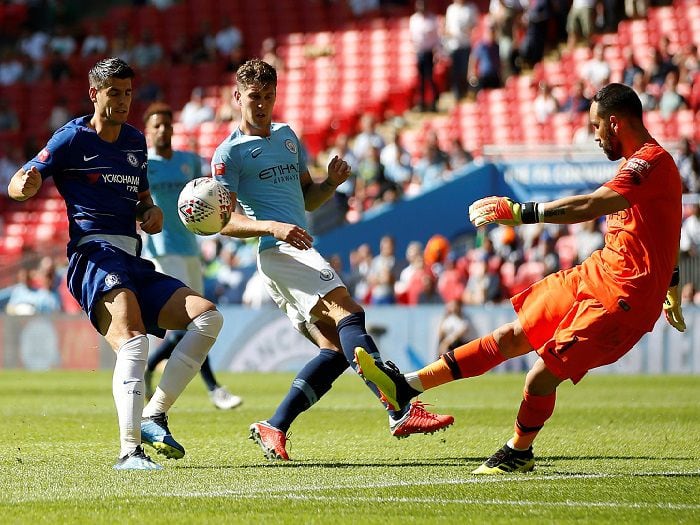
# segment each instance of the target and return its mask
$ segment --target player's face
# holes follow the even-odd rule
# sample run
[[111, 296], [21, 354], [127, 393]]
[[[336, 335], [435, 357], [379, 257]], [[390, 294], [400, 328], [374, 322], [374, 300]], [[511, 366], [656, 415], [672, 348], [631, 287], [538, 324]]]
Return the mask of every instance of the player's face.
[[158, 150], [171, 148], [171, 141], [173, 132], [172, 119], [171, 117], [165, 114], [155, 114], [150, 116], [146, 123], [145, 130], [145, 134], [149, 143]]
[[235, 97], [241, 108], [241, 119], [249, 130], [255, 134], [260, 133], [268, 134], [270, 129], [272, 118], [272, 113], [276, 98], [276, 87], [272, 85], [264, 86], [258, 84], [254, 84], [241, 90], [236, 90]]
[[590, 122], [594, 129], [595, 135], [595, 140], [602, 149], [609, 160], [615, 161], [622, 158], [622, 146], [612, 126], [611, 118], [604, 118], [598, 112], [598, 102], [592, 102], [590, 109]]
[[94, 88], [90, 88], [91, 98], [95, 105], [97, 114], [106, 122], [118, 125], [124, 124], [127, 120], [132, 99], [132, 84], [131, 79], [126, 79], [110, 78], [106, 87], [98, 90]]

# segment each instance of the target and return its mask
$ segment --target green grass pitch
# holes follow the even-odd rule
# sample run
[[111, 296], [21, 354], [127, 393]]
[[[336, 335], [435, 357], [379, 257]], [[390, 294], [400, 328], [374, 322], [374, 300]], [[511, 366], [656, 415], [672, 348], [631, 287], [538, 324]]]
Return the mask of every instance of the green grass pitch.
[[112, 468], [117, 455], [117, 427], [109, 373], [1, 371], [0, 376], [0, 523], [140, 524], [311, 523], [515, 523], [700, 523], [700, 377], [671, 377], [590, 376], [575, 387], [568, 382], [560, 386], [555, 414], [541, 433], [535, 447], [537, 465], [534, 473], [487, 478], [470, 475], [470, 471], [509, 439], [524, 380], [522, 375], [490, 375], [445, 385], [422, 396], [424, 401], [455, 416], [455, 425], [445, 432], [399, 440], [389, 436], [385, 413], [357, 378], [347, 373], [337, 381], [334, 390], [293, 424], [289, 447], [292, 463], [269, 463], [248, 436], [249, 423], [269, 416], [287, 391], [292, 374], [220, 374], [225, 384], [245, 398], [244, 406], [232, 411], [218, 411], [210, 404], [200, 379], [196, 378], [170, 413], [170, 424], [175, 436], [188, 450], [185, 458], [178, 461], [152, 456], [166, 468], [159, 472], [116, 472]]

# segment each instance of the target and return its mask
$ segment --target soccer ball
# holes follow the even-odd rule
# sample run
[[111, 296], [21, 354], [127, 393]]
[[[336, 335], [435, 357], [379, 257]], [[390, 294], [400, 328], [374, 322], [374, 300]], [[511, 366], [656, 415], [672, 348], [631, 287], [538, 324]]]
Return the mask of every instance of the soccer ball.
[[223, 184], [210, 177], [201, 177], [192, 180], [185, 185], [181, 191], [178, 200], [178, 216], [188, 230], [198, 235], [212, 235], [218, 233], [229, 221], [232, 211], [232, 204], [229, 191]]

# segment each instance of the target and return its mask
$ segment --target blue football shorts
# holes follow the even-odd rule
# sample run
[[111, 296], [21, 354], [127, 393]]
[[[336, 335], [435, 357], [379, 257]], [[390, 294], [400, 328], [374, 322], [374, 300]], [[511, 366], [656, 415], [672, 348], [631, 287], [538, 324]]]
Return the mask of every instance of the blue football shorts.
[[158, 326], [158, 317], [161, 310], [176, 290], [186, 286], [183, 282], [173, 277], [157, 272], [152, 262], [128, 253], [102, 241], [92, 241], [76, 248], [69, 261], [67, 276], [68, 287], [71, 293], [88, 315], [93, 325], [98, 326], [95, 316], [95, 308], [103, 295], [116, 287], [130, 289], [136, 295], [141, 311], [142, 319], [148, 333], [162, 338], [166, 331]]

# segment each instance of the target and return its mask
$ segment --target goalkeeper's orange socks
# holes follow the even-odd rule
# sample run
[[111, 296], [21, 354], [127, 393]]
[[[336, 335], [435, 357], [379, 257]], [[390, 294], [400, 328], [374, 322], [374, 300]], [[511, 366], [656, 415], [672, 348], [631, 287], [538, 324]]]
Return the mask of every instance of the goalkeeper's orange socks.
[[491, 334], [478, 339], [474, 340], [442, 355], [441, 358], [420, 370], [411, 374], [406, 374], [406, 379], [410, 386], [418, 390], [423, 391], [457, 379], [478, 376], [493, 368], [505, 360], [499, 349], [498, 345]]
[[507, 444], [516, 450], [526, 450], [531, 446], [537, 435], [554, 411], [556, 396], [556, 391], [551, 394], [543, 396], [536, 396], [524, 391], [523, 397], [514, 427], [514, 436]]

